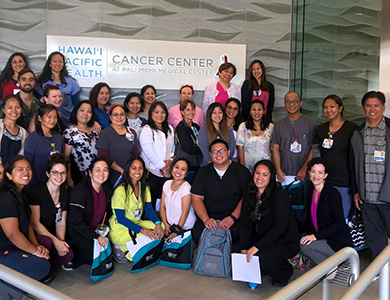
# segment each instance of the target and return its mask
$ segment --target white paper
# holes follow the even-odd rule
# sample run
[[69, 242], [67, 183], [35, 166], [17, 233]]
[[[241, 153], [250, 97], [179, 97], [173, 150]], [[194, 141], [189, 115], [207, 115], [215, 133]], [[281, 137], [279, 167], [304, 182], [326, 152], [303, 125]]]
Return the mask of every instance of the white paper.
[[177, 243], [181, 244], [183, 240], [187, 238], [191, 233], [191, 231], [186, 231], [183, 236], [183, 237], [180, 235], [179, 235], [172, 239], [170, 243]]
[[295, 180], [295, 176], [285, 176], [285, 181], [280, 184], [283, 186], [284, 186], [288, 185], [293, 182], [295, 183], [299, 183], [300, 182], [299, 180]]
[[236, 281], [252, 282], [254, 283], [261, 284], [261, 277], [259, 257], [257, 256], [253, 256], [248, 264], [246, 258], [246, 254], [234, 253], [232, 255], [232, 279]]
[[152, 241], [148, 236], [144, 235], [143, 235], [136, 238], [137, 243], [138, 244], [134, 245], [132, 240], [126, 243], [126, 245], [129, 251], [131, 256], [133, 257], [137, 252], [143, 246], [147, 244], [151, 241]]

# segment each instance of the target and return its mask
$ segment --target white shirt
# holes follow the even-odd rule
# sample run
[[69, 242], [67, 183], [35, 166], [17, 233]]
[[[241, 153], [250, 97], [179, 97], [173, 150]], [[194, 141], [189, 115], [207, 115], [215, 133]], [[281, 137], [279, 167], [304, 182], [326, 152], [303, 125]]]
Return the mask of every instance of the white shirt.
[[171, 125], [169, 126], [170, 130], [166, 139], [164, 132], [157, 130], [152, 130], [149, 125], [145, 125], [142, 129], [139, 138], [140, 145], [141, 151], [141, 156], [145, 163], [147, 169], [155, 175], [159, 177], [164, 177], [160, 174], [160, 170], [165, 166], [164, 160], [167, 160], [174, 156], [175, 143], [174, 142], [174, 131]]

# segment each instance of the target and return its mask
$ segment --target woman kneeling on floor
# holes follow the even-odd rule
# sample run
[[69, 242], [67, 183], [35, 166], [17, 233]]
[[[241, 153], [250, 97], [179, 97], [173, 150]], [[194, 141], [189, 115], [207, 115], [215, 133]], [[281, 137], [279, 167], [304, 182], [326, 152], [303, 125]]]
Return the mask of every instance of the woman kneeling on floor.
[[[24, 187], [28, 184], [32, 177], [31, 164], [25, 156], [18, 155], [8, 161], [4, 170], [5, 173], [4, 178], [0, 185], [0, 196], [2, 207], [0, 211], [0, 264], [19, 272], [36, 280], [41, 280], [50, 272], [49, 251], [45, 247], [39, 244], [30, 224], [30, 217], [31, 213], [26, 196], [23, 191]], [[24, 293], [20, 290], [12, 287], [8, 284], [0, 281], [0, 299], [17, 299]]]
[[353, 246], [350, 234], [343, 215], [342, 200], [340, 193], [332, 186], [325, 183], [328, 173], [328, 169], [326, 161], [321, 158], [314, 158], [308, 164], [308, 170], [310, 181], [306, 194], [306, 206], [307, 210], [306, 215], [305, 230], [307, 234], [301, 238], [300, 245], [302, 252], [313, 260], [318, 264], [326, 259], [342, 248], [348, 246]]
[[191, 204], [191, 186], [185, 179], [189, 172], [190, 164], [188, 160], [184, 158], [177, 158], [172, 162], [171, 174], [174, 180], [169, 180], [165, 182], [161, 199], [160, 211], [160, 215], [165, 228], [165, 235], [167, 238], [167, 242], [169, 242], [178, 235], [192, 229], [196, 220], [194, 210]]
[[288, 195], [280, 186], [276, 181], [276, 170], [270, 160], [261, 160], [255, 164], [254, 168], [253, 179], [249, 186], [246, 194], [243, 198], [239, 231], [239, 241], [234, 247], [234, 252], [240, 252], [247, 255], [248, 263], [253, 255], [259, 256], [261, 271], [263, 275], [267, 274], [271, 276], [272, 285], [279, 287], [287, 285], [288, 281], [293, 274], [293, 270], [287, 259], [295, 256], [299, 251], [299, 241], [300, 235], [296, 223], [293, 210]]
[[[146, 183], [146, 173], [145, 164], [142, 158], [138, 157], [132, 157], [126, 164], [121, 183], [115, 190], [112, 199], [112, 206], [113, 214], [109, 222], [110, 228], [109, 237], [113, 244], [113, 252], [115, 260], [119, 263], [125, 263], [129, 260], [132, 261], [131, 255], [128, 252], [126, 245], [132, 239], [130, 235], [129, 230], [133, 231], [137, 236], [145, 235], [152, 239], [162, 239], [164, 232], [161, 223], [152, 207], [150, 190]], [[142, 220], [141, 217], [144, 210], [150, 220]]]
[[92, 264], [93, 260], [94, 240], [95, 238], [102, 247], [108, 246], [108, 239], [100, 235], [95, 231], [98, 225], [103, 223], [107, 226], [107, 220], [110, 215], [111, 209], [110, 201], [112, 193], [112, 187], [107, 181], [109, 174], [109, 167], [107, 162], [102, 158], [97, 158], [91, 162], [89, 169], [89, 176], [75, 186], [70, 195], [70, 204], [68, 216], [68, 228], [72, 242], [72, 248], [74, 251], [74, 258], [72, 262], [62, 266], [63, 270], [70, 271], [78, 267], [83, 264]]

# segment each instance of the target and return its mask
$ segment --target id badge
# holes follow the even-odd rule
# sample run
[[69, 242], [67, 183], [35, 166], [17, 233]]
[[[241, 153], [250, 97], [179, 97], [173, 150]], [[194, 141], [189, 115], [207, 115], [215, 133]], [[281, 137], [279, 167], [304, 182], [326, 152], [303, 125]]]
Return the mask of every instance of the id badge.
[[290, 151], [294, 153], [300, 153], [301, 151], [301, 144], [300, 144], [296, 141], [294, 141], [290, 146]]
[[77, 134], [79, 135], [73, 136], [73, 139], [74, 143], [78, 143], [82, 142], [83, 139], [82, 139], [81, 135]]
[[326, 149], [331, 149], [333, 145], [333, 139], [325, 138], [322, 144], [322, 147]]
[[62, 210], [63, 209], [59, 208], [56, 214], [55, 222], [58, 223], [62, 221]]
[[385, 159], [385, 151], [381, 151], [377, 150], [375, 151], [374, 152], [374, 157], [375, 161], [379, 162], [383, 162]]
[[135, 218], [140, 218], [141, 216], [142, 210], [140, 209], [135, 209]]
[[50, 156], [56, 153], [60, 153], [58, 151], [54, 150], [52, 151], [50, 151]]
[[134, 134], [131, 132], [126, 132], [126, 136], [125, 134], [126, 140], [127, 138], [130, 142], [134, 141]]

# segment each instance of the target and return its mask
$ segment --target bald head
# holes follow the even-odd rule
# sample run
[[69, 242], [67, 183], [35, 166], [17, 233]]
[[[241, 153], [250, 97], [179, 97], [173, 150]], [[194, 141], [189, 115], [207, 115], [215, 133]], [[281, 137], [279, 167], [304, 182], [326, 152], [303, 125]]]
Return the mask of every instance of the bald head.
[[300, 93], [298, 93], [295, 91], [291, 91], [287, 92], [284, 98], [285, 101], [288, 96], [292, 96], [297, 99], [300, 100], [301, 100], [301, 98], [299, 94]]

